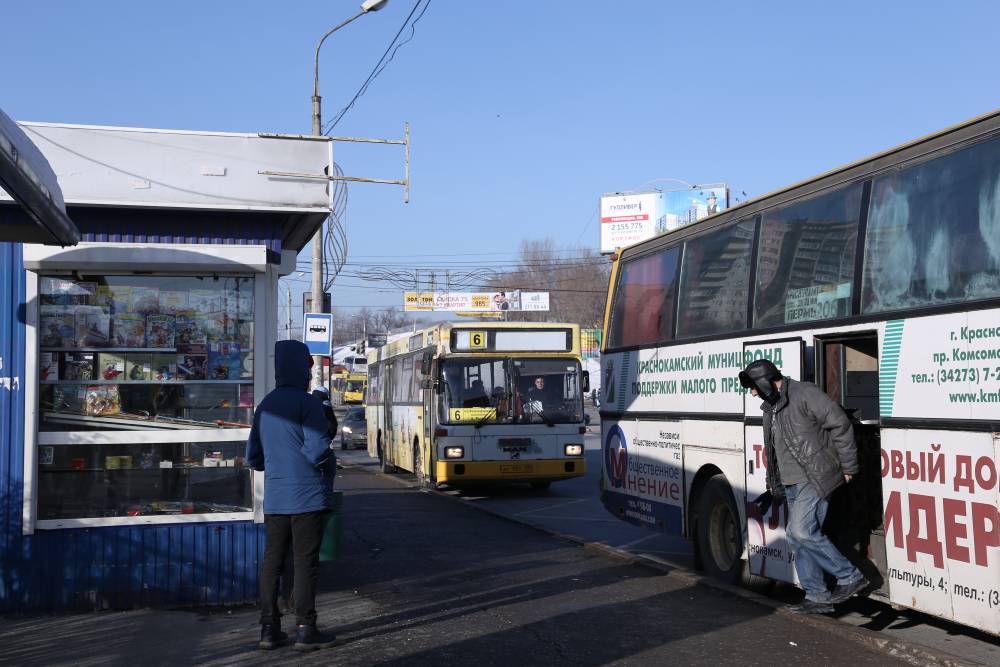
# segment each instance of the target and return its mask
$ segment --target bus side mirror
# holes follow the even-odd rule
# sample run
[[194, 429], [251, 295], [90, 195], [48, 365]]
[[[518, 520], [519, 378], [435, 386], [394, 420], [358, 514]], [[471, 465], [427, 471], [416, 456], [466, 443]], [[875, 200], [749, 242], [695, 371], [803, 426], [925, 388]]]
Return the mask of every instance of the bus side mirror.
[[434, 388], [435, 384], [433, 379], [429, 377], [423, 377], [420, 382], [420, 387], [423, 389], [430, 389]]
[[421, 374], [426, 376], [430, 374], [433, 361], [434, 355], [432, 351], [424, 352], [421, 358]]
[[582, 373], [582, 377], [581, 381], [582, 387], [582, 393], [585, 394], [590, 392], [590, 378], [589, 371], [584, 370]]

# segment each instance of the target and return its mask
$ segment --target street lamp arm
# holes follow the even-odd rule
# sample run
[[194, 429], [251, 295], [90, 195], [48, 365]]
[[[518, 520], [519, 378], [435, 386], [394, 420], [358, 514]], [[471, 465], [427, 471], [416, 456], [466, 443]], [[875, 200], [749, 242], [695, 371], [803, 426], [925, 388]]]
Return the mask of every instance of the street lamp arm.
[[319, 54], [322, 46], [326, 39], [336, 31], [352, 22], [366, 13], [368, 13], [363, 9], [355, 15], [347, 19], [324, 34], [317, 45], [314, 58], [314, 84], [313, 97], [319, 97], [319, 76], [318, 72], [319, 66]]

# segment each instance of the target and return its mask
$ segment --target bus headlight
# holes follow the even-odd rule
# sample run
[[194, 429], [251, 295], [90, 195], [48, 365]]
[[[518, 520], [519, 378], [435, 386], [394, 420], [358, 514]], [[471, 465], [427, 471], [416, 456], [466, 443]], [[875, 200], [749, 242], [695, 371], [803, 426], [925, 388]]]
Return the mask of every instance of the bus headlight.
[[455, 459], [464, 457], [464, 447], [458, 446], [450, 446], [445, 448], [445, 457], [451, 459]]
[[348, 426], [344, 426], [342, 429], [344, 433], [349, 433], [347, 434], [353, 433], [352, 429]]
[[564, 448], [564, 452], [566, 456], [581, 456], [583, 453], [583, 444], [566, 444]]

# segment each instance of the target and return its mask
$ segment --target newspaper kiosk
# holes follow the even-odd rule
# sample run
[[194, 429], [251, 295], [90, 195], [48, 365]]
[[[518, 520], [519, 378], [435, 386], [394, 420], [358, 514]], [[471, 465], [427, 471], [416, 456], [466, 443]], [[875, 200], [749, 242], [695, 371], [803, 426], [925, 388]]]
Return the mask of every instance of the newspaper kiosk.
[[24, 245], [22, 419], [23, 437], [6, 456], [7, 505], [21, 510], [4, 523], [4, 571], [0, 588], [0, 609], [124, 608], [137, 606], [237, 604], [256, 600], [258, 563], [263, 547], [261, 504], [262, 477], [244, 466], [242, 455], [256, 405], [273, 385], [273, 345], [276, 338], [278, 277], [294, 267], [295, 256], [331, 211], [327, 179], [332, 158], [328, 141], [302, 137], [75, 126], [25, 123], [22, 127], [52, 164], [82, 240], [76, 247]]

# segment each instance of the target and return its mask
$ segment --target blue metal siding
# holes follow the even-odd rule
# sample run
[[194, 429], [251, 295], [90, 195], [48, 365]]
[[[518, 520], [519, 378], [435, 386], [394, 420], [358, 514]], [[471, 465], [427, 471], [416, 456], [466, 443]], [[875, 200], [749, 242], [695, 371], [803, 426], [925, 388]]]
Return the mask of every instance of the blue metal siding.
[[258, 573], [264, 545], [264, 526], [251, 521], [88, 528], [39, 531], [33, 536], [22, 536], [24, 412], [24, 274], [20, 244], [0, 243], [0, 452], [0, 613], [31, 611], [78, 611], [143, 607], [229, 605], [255, 602], [258, 596]]

